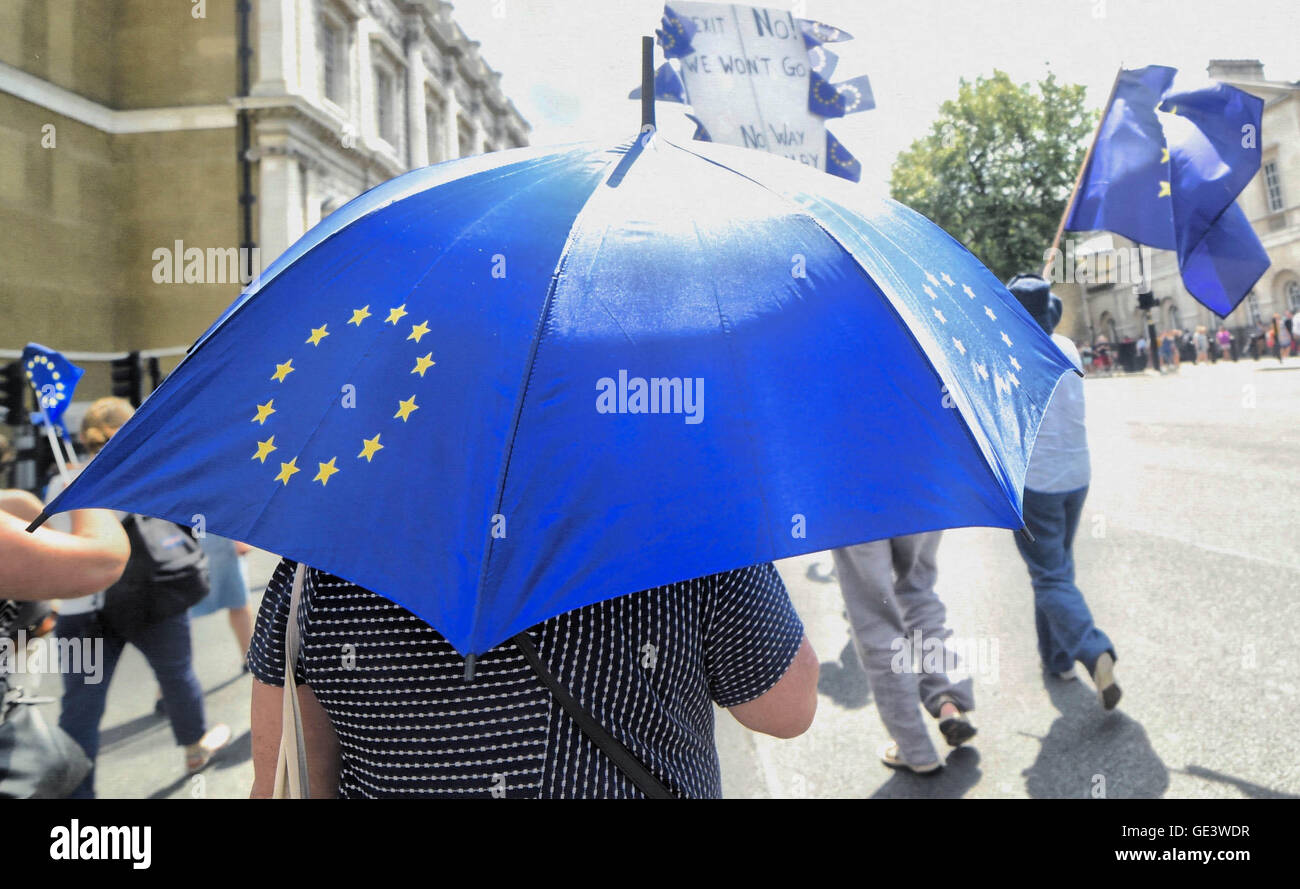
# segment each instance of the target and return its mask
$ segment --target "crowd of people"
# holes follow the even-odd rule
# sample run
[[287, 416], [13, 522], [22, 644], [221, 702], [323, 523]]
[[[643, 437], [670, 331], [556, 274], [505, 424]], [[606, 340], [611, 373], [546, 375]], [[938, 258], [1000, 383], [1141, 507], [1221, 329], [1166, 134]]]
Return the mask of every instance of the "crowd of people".
[[1184, 362], [1195, 364], [1212, 364], [1221, 361], [1237, 362], [1246, 357], [1256, 360], [1272, 357], [1281, 362], [1300, 353], [1300, 331], [1296, 327], [1296, 312], [1288, 311], [1284, 315], [1276, 313], [1268, 323], [1260, 322], [1235, 336], [1230, 329], [1220, 323], [1212, 330], [1202, 324], [1191, 330], [1172, 328], [1156, 334], [1154, 354], [1147, 334], [1117, 344], [1101, 337], [1090, 347], [1085, 344], [1075, 344], [1083, 357], [1086, 370], [1103, 375], [1111, 373], [1122, 365], [1121, 353], [1131, 341], [1133, 350], [1133, 366], [1124, 369], [1139, 371], [1158, 367], [1161, 373], [1176, 373]]
[[[65, 674], [59, 727], [85, 755], [87, 765], [55, 795], [93, 797], [99, 734], [109, 683], [125, 645], [135, 645], [147, 659], [161, 691], [157, 710], [169, 718], [185, 771], [200, 771], [231, 741], [229, 726], [209, 723], [193, 663], [191, 617], [224, 609], [252, 678], [253, 797], [276, 794], [286, 678], [295, 682], [311, 796], [720, 796], [712, 703], [726, 708], [749, 729], [788, 739], [807, 731], [816, 713], [819, 663], [780, 575], [769, 562], [643, 591], [559, 615], [479, 657], [473, 682], [467, 682], [461, 657], [435, 629], [398, 605], [322, 570], [282, 560], [266, 589], [254, 629], [239, 544], [151, 518], [88, 508], [60, 515], [32, 534], [25, 530], [44, 504], [24, 491], [4, 491], [0, 498], [0, 613], [0, 633], [26, 632], [33, 624], [18, 617], [24, 603], [60, 600], [54, 632], [62, 641], [104, 640], [105, 658], [100, 678]], [[960, 747], [976, 737], [974, 681], [947, 675], [956, 658], [923, 658], [927, 641], [948, 642], [946, 610], [935, 592], [936, 556], [944, 532], [936, 530], [836, 549], [833, 554], [857, 652], [891, 741], [877, 753], [884, 766], [929, 776], [944, 767], [922, 713], [928, 711], [947, 745]], [[1038, 649], [1046, 682], [1076, 681], [1082, 664], [1107, 711], [1119, 703], [1115, 646], [1094, 622], [1074, 574], [1073, 543], [1090, 480], [1082, 381], [1066, 374], [1042, 422], [1024, 490], [1024, 528], [1015, 538], [1032, 588]], [[92, 457], [131, 416], [131, 406], [118, 398], [92, 403], [81, 424], [81, 444]], [[1050, 335], [1060, 318], [1061, 304], [1042, 277], [1013, 278], [1008, 288]], [[547, 672], [578, 699], [596, 728], [579, 717], [542, 678]], [[1084, 366], [1072, 341], [1056, 333], [1052, 338], [1077, 368]], [[286, 669], [291, 618], [298, 641], [296, 662]], [[66, 484], [56, 478], [46, 492], [48, 503]], [[16, 794], [1, 773], [0, 796]]]

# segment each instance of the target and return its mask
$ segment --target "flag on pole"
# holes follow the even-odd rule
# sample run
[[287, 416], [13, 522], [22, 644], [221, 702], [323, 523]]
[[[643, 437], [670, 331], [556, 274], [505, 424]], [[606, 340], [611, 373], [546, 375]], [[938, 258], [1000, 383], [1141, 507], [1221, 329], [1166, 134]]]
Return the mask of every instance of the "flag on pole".
[[57, 351], [35, 343], [29, 343], [22, 352], [21, 365], [26, 377], [35, 392], [38, 406], [49, 424], [58, 428], [66, 435], [67, 431], [62, 419], [64, 413], [71, 401], [76, 385], [84, 373], [83, 369], [73, 364]]
[[1223, 318], [1232, 312], [1263, 274], [1271, 262], [1235, 198], [1260, 169], [1260, 130], [1263, 100], [1222, 82], [1191, 90], [1175, 88], [1176, 69], [1159, 65], [1121, 72], [1065, 227], [1073, 231], [1113, 231], [1147, 246], [1177, 251], [1183, 283], [1194, 298]]

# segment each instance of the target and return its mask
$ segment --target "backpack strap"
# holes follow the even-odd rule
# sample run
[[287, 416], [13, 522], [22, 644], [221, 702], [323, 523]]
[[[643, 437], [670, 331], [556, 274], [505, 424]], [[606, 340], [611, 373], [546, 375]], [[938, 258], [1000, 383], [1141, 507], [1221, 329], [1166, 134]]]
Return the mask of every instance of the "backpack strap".
[[569, 691], [546, 667], [526, 631], [515, 636], [512, 640], [555, 699], [575, 721], [579, 727], [606, 755], [649, 799], [672, 799], [674, 795], [630, 750], [619, 741], [584, 708]]

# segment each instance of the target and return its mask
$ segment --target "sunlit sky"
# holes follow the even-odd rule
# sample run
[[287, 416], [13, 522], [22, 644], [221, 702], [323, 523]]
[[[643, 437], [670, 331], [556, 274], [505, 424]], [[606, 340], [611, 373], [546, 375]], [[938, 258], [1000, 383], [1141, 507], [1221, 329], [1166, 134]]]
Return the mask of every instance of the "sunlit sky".
[[[868, 74], [878, 107], [828, 124], [830, 129], [863, 163], [863, 181], [887, 182], [894, 156], [927, 131], [943, 100], [954, 97], [959, 79], [1004, 70], [1018, 82], [1038, 80], [1052, 70], [1060, 80], [1087, 85], [1089, 106], [1101, 107], [1118, 68], [1162, 63], [1203, 78], [1210, 58], [1259, 58], [1269, 80], [1300, 81], [1300, 0], [928, 0], [810, 0], [793, 6], [798, 14], [848, 30], [856, 39], [831, 47], [841, 57], [833, 81]], [[453, 14], [491, 66], [502, 73], [501, 86], [532, 125], [534, 145], [590, 138], [618, 142], [636, 133], [640, 106], [625, 97], [639, 79], [639, 38], [658, 27], [663, 0], [459, 0]], [[657, 113], [662, 131], [687, 140], [694, 127], [682, 117], [682, 105], [660, 102]], [[772, 1], [743, 4], [790, 8], [792, 4]]]

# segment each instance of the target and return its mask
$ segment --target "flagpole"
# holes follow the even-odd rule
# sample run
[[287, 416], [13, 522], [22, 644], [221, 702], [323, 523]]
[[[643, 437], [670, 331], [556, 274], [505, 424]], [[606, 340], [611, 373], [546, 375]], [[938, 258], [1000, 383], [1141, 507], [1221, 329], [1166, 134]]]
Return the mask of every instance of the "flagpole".
[[[71, 485], [71, 477], [64, 459], [64, 454], [59, 444], [52, 425], [43, 405], [41, 405], [41, 415], [43, 419], [46, 432], [54, 458], [59, 470], [60, 476], [65, 486]], [[40, 400], [38, 392], [38, 405]]]
[[[1107, 116], [1116, 93], [1120, 78], [1124, 70], [1121, 64], [1111, 88], [1109, 95], [1100, 115], [1099, 120], [1075, 180], [1068, 200], [1064, 209], [1048, 256], [1052, 257], [1057, 251], [1064, 233], [1068, 218], [1083, 179], [1091, 161], [1101, 129]], [[1054, 263], [1050, 258], [1045, 261], [1042, 277], [1047, 278]]]

